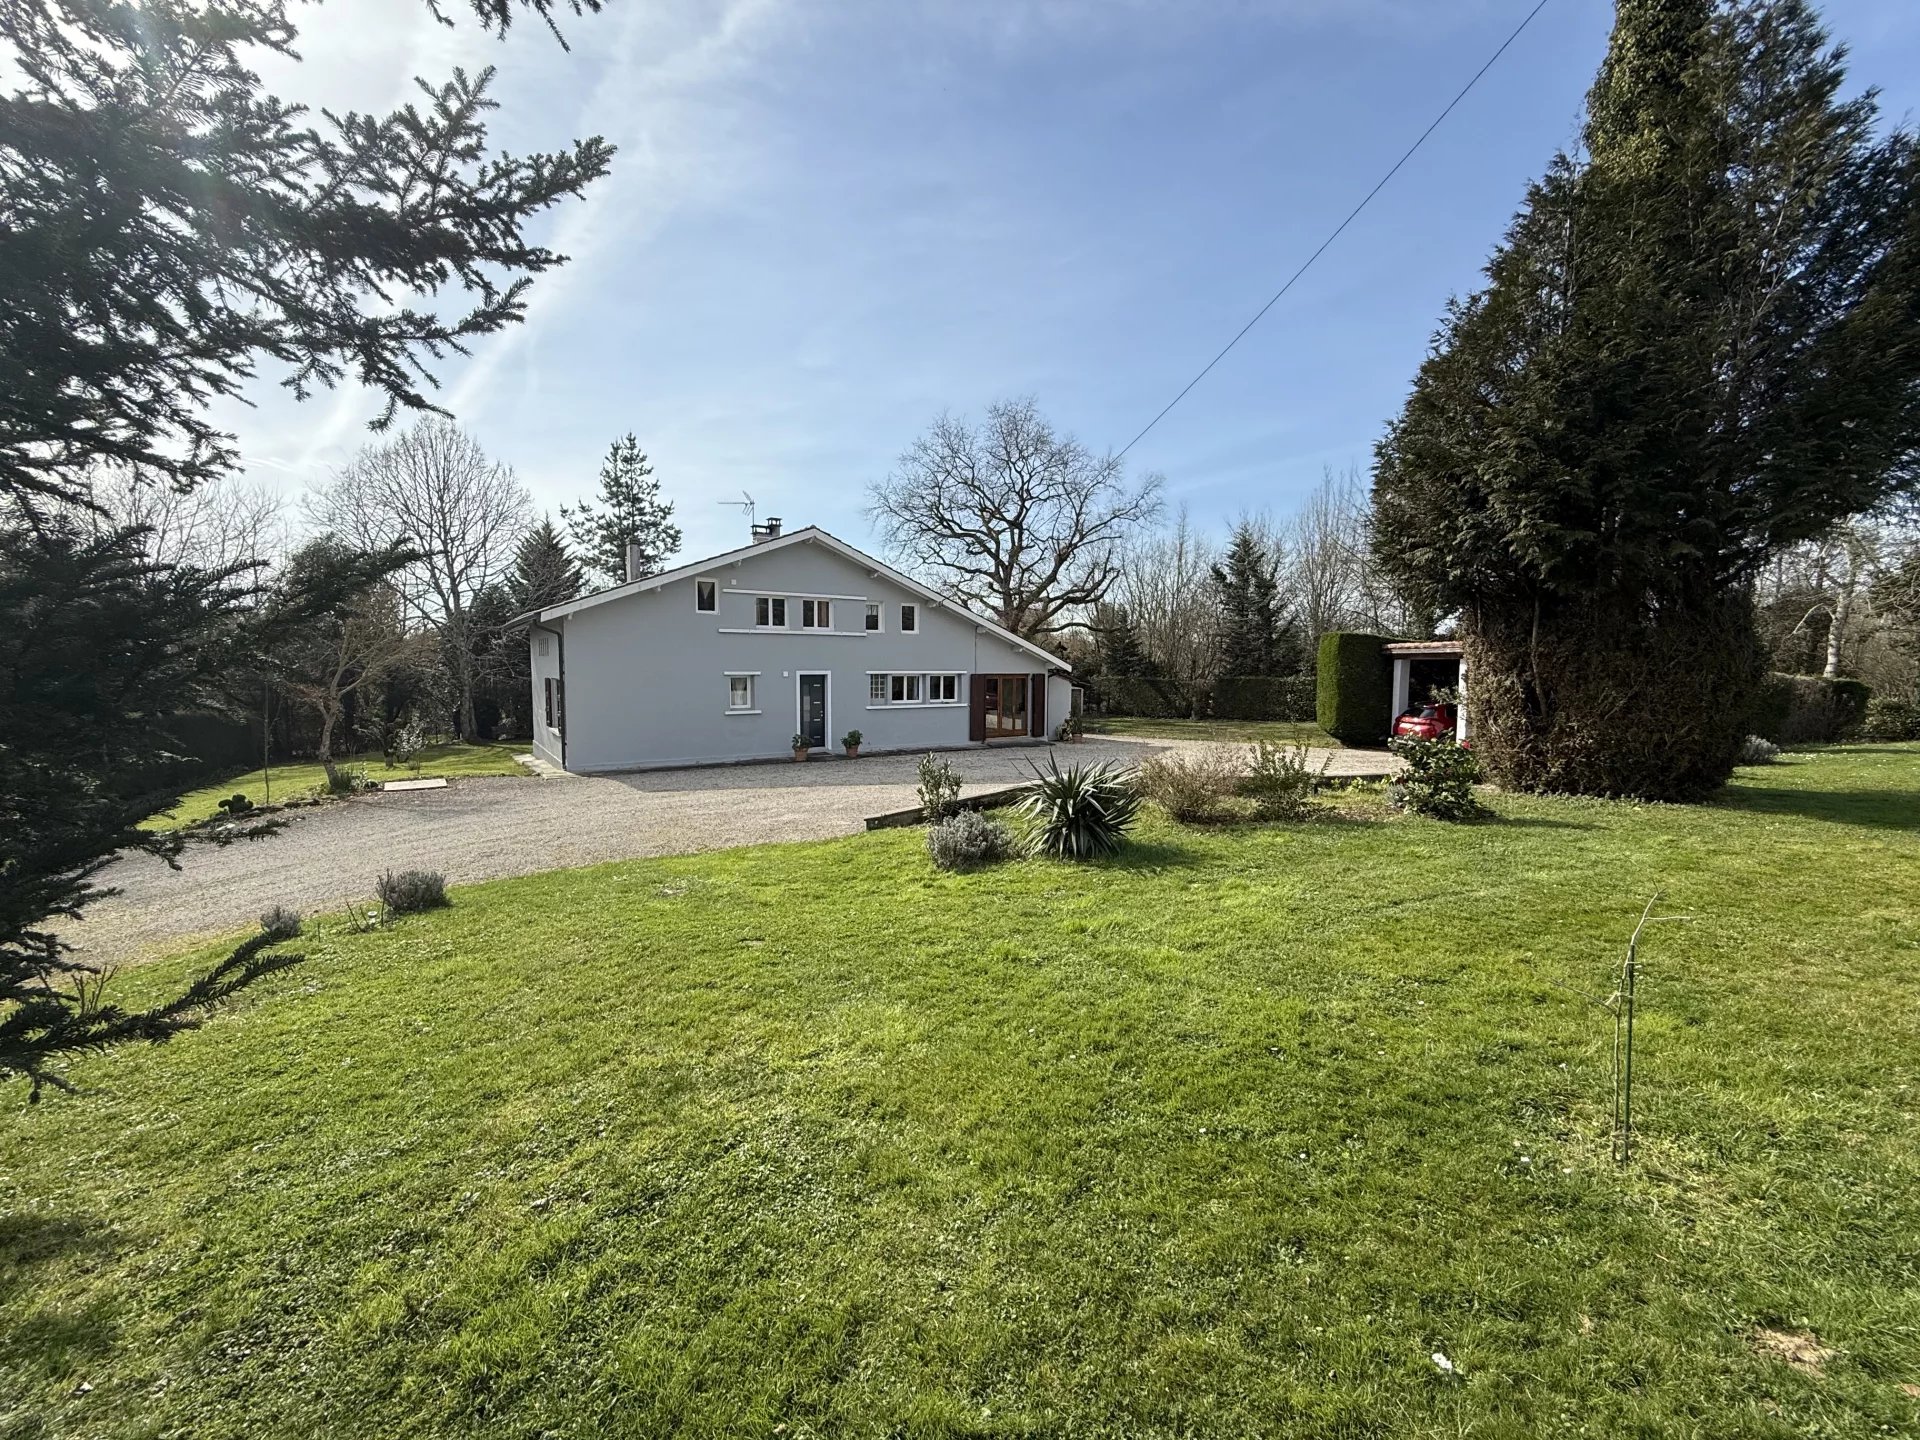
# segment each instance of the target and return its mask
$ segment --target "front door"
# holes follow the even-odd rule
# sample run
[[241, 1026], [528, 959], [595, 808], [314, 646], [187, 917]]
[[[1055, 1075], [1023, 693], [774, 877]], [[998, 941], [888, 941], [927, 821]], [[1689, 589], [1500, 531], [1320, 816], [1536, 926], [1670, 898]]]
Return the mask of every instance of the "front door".
[[827, 674], [803, 674], [798, 675], [798, 716], [797, 733], [805, 737], [808, 747], [823, 748], [827, 746]]

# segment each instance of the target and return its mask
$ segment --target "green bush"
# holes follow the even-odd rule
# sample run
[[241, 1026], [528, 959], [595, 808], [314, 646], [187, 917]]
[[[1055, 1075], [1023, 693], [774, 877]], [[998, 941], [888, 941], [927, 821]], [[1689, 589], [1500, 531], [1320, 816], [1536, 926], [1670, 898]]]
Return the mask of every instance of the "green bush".
[[1382, 649], [1385, 637], [1355, 632], [1329, 632], [1321, 637], [1317, 662], [1316, 717], [1321, 728], [1345, 745], [1378, 745], [1386, 738], [1391, 719], [1388, 712], [1392, 702], [1392, 664]]
[[1862, 727], [1871, 699], [1871, 688], [1862, 681], [1776, 673], [1769, 676], [1757, 698], [1750, 728], [1756, 734], [1781, 745], [1830, 743], [1850, 737]]
[[1413, 813], [1444, 820], [1457, 821], [1472, 819], [1484, 813], [1472, 790], [1480, 778], [1480, 766], [1471, 749], [1449, 738], [1425, 739], [1406, 737], [1393, 740], [1389, 748], [1406, 763], [1394, 782], [1393, 792], [1399, 806]]
[[1894, 697], [1874, 697], [1867, 702], [1860, 731], [1861, 738], [1872, 741], [1899, 741], [1920, 740], [1920, 704]]
[[1050, 756], [1047, 771], [1034, 767], [1035, 783], [1018, 809], [1033, 824], [1027, 845], [1033, 854], [1081, 861], [1111, 854], [1124, 843], [1125, 832], [1136, 822], [1142, 799], [1135, 777], [1109, 762], [1072, 766], [1063, 771]]
[[1262, 740], [1253, 746], [1248, 774], [1240, 784], [1240, 793], [1252, 800], [1258, 819], [1282, 821], [1306, 819], [1314, 810], [1313, 796], [1331, 761], [1331, 756], [1322, 751], [1319, 767], [1312, 765], [1313, 752], [1304, 744], [1282, 745]]
[[923, 820], [936, 823], [958, 812], [962, 781], [949, 761], [929, 752], [917, 764], [917, 795]]

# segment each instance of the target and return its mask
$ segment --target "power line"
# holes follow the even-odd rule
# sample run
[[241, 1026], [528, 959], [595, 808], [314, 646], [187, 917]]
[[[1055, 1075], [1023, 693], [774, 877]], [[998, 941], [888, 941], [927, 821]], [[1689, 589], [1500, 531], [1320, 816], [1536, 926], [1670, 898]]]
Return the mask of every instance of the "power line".
[[1551, 0], [1539, 0], [1488, 59], [1384, 175], [1263, 306], [1177, 395], [1116, 454], [1116, 459], [1123, 457], [1151, 431], [1239, 342], [1294, 285], [1397, 174], [1527, 28]]

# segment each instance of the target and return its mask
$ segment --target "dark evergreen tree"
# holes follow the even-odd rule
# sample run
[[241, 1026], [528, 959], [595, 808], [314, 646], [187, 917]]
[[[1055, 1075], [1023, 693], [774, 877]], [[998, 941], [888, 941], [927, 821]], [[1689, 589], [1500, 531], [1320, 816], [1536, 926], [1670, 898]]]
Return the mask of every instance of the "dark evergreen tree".
[[1378, 448], [1374, 495], [1375, 554], [1416, 602], [1459, 614], [1473, 679], [1468, 692], [1477, 747], [1493, 776], [1509, 786], [1686, 799], [1710, 791], [1729, 775], [1760, 675], [1748, 581], [1771, 553], [1883, 501], [1912, 477], [1920, 432], [1920, 169], [1910, 133], [1878, 134], [1872, 95], [1842, 100], [1843, 66], [1805, 3], [1621, 0], [1610, 51], [1590, 96], [1584, 156], [1556, 158], [1490, 263], [1486, 288], [1452, 307], [1404, 410]]
[[549, 517], [544, 518], [523, 537], [517, 550], [507, 588], [516, 615], [564, 603], [578, 597], [584, 588], [582, 569]]
[[[528, 222], [608, 171], [611, 149], [595, 138], [561, 153], [502, 158], [486, 147], [491, 72], [455, 76], [390, 115], [315, 115], [266, 93], [258, 77], [262, 55], [295, 60], [295, 30], [279, 0], [213, 0], [200, 4], [47, 0], [0, 4], [0, 45], [10, 60], [0, 106], [0, 876], [0, 1073], [56, 1085], [61, 1056], [130, 1038], [163, 1039], [277, 960], [258, 938], [174, 999], [136, 1014], [112, 1007], [55, 933], [103, 893], [99, 874], [122, 849], [175, 858], [183, 841], [138, 826], [177, 799], [180, 784], [151, 781], [175, 716], [228, 700], [236, 676], [257, 676], [277, 627], [339, 599], [310, 593], [258, 614], [245, 568], [219, 573], [145, 563], [137, 530], [69, 526], [58, 512], [87, 503], [96, 466], [118, 466], [138, 480], [186, 488], [231, 469], [235, 442], [210, 419], [210, 402], [237, 396], [265, 360], [299, 396], [347, 378], [386, 395], [388, 411], [432, 409], [430, 362], [522, 317], [528, 280], [563, 259], [526, 239]], [[483, 25], [505, 26], [513, 0], [470, 0]], [[523, 0], [536, 15], [598, 6]]]
[[[612, 443], [600, 472], [598, 505], [585, 502], [576, 507], [561, 507], [562, 518], [566, 521], [586, 569], [608, 585], [659, 572], [683, 542], [680, 528], [672, 523], [673, 505], [662, 498], [658, 482], [636, 436], [630, 433]], [[638, 544], [640, 567], [637, 577], [628, 576], [628, 544]]]
[[1277, 566], [1265, 543], [1250, 522], [1237, 525], [1223, 560], [1211, 566], [1211, 581], [1218, 612], [1218, 675], [1220, 677], [1292, 675], [1300, 666], [1299, 646], [1280, 599]]
[[1145, 677], [1155, 673], [1154, 664], [1143, 643], [1131, 614], [1125, 605], [1102, 603], [1095, 607], [1091, 622], [1095, 638], [1095, 672], [1101, 676], [1118, 677]]

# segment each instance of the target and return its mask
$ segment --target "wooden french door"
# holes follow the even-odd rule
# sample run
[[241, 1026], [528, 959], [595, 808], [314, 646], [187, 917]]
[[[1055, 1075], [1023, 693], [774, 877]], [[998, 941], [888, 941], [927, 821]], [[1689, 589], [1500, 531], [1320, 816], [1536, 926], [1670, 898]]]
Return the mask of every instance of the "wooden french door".
[[1029, 735], [1029, 677], [1025, 675], [982, 675], [974, 677], [979, 738], [989, 740]]

